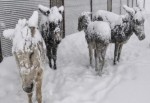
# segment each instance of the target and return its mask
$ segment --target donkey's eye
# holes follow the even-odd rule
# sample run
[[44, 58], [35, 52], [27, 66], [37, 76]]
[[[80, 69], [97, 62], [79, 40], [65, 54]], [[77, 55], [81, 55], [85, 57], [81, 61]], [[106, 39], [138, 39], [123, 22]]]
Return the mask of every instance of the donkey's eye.
[[134, 19], [134, 21], [136, 25], [141, 25], [141, 22], [136, 19], [135, 21]]
[[30, 55], [30, 59], [31, 59], [34, 53], [32, 52]]
[[59, 19], [58, 24], [60, 24], [60, 20]]

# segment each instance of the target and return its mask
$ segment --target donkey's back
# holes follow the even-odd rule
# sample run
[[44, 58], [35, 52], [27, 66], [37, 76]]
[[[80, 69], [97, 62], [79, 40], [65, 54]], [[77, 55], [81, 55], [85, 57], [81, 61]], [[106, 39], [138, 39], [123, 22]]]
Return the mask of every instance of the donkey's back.
[[111, 25], [111, 26], [119, 24], [121, 24], [121, 22], [122, 16], [114, 13], [112, 12], [107, 11], [103, 10], [98, 10], [93, 16], [93, 20], [96, 21], [105, 21], [110, 23]]

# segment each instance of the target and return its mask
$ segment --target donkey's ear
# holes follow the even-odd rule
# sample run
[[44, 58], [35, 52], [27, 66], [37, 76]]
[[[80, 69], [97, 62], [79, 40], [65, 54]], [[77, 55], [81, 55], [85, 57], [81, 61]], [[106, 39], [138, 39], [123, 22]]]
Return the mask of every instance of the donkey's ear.
[[64, 10], [64, 6], [60, 6], [58, 9], [61, 14], [63, 14]]
[[137, 0], [137, 7], [141, 10], [145, 9], [143, 8], [144, 2], [144, 0]]
[[135, 14], [135, 10], [134, 9], [127, 6], [128, 5], [123, 5], [124, 10], [130, 15], [133, 16]]
[[15, 29], [8, 29], [3, 31], [3, 36], [7, 39], [8, 39], [12, 40], [13, 39], [15, 34], [14, 35]]
[[83, 12], [82, 11], [81, 16], [85, 16], [83, 15], [87, 16], [91, 16], [93, 14], [90, 12]]
[[42, 5], [38, 5], [39, 10], [43, 15], [48, 16], [50, 12], [50, 9], [49, 8]]

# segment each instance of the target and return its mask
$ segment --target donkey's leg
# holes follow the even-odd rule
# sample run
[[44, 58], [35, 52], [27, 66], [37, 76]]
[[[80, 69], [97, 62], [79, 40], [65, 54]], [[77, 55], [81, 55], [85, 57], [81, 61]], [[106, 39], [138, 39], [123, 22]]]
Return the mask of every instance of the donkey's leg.
[[38, 103], [42, 103], [42, 87], [41, 89], [42, 85], [42, 76], [43, 70], [41, 68], [39, 72], [38, 70], [36, 81], [36, 98], [38, 102]]
[[106, 46], [102, 44], [102, 45], [99, 46], [98, 50], [98, 54], [99, 64], [99, 68], [98, 75], [101, 76], [102, 74], [103, 67], [105, 62], [105, 56], [107, 48], [107, 44]]
[[88, 44], [89, 52], [90, 64], [91, 68], [92, 66], [93, 62], [92, 64], [93, 54], [92, 45], [90, 44]]
[[119, 63], [121, 52], [123, 44], [120, 44], [119, 47], [118, 55], [117, 60]]
[[47, 49], [47, 56], [49, 60], [49, 65], [51, 69], [52, 67], [52, 62], [51, 64], [52, 54], [52, 49], [53, 48], [49, 47]]
[[52, 49], [53, 56], [54, 66], [53, 67], [55, 71], [57, 68], [56, 59], [57, 61], [57, 46]]
[[95, 60], [95, 71], [98, 72], [99, 71], [98, 66], [98, 52], [96, 48], [94, 52]]
[[101, 76], [102, 70], [103, 66], [102, 68], [103, 63], [101, 62], [103, 62], [102, 59], [102, 48], [98, 48], [100, 49], [97, 51], [98, 60], [98, 64], [96, 65], [98, 65], [98, 69], [97, 73], [100, 77]]
[[118, 56], [119, 44], [117, 43], [115, 43], [115, 47], [114, 54], [114, 65], [116, 65], [117, 58]]
[[101, 72], [102, 72], [105, 62], [105, 57], [108, 45], [106, 45], [105, 47], [104, 45], [102, 52], [101, 51], [102, 61]]
[[28, 95], [28, 103], [32, 103], [32, 93], [26, 95]]

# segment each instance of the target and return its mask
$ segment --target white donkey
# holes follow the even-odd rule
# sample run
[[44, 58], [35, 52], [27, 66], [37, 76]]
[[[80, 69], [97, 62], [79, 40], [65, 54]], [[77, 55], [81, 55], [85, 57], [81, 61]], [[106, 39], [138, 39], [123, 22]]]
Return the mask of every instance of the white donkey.
[[19, 68], [20, 75], [22, 80], [22, 86], [23, 90], [27, 93], [28, 97], [28, 102], [31, 103], [32, 103], [32, 93], [35, 86], [36, 88], [36, 96], [38, 103], [42, 103], [42, 93], [41, 89], [42, 83], [42, 76], [44, 67], [44, 63], [45, 49], [46, 49], [45, 44], [38, 29], [38, 12], [36, 11], [34, 11], [32, 16], [31, 17], [28, 21], [25, 19], [20, 19], [16, 25], [15, 29], [9, 29], [4, 31], [3, 33], [4, 37], [9, 39], [12, 40], [13, 44], [12, 51], [14, 55]]
[[108, 22], [100, 21], [91, 21], [90, 14], [92, 13], [87, 12], [83, 12], [78, 19], [78, 29], [79, 31], [84, 30], [85, 34], [85, 36], [88, 46], [89, 50], [90, 64], [91, 66], [92, 64], [93, 52], [94, 50], [95, 62], [95, 71], [96, 69], [97, 74], [101, 76], [102, 75], [103, 65], [104, 67], [105, 57], [106, 51], [111, 39], [111, 30], [110, 26]]
[[[120, 61], [120, 56], [123, 44], [124, 44], [129, 40], [132, 35], [132, 34], [136, 33], [134, 34], [140, 39], [138, 40], [143, 40], [145, 38], [144, 27], [144, 20], [145, 22], [144, 14], [144, 10], [140, 4], [137, 7], [131, 8], [125, 5], [123, 7], [124, 9], [127, 13], [124, 15], [119, 15], [108, 11], [100, 10], [95, 13], [93, 20], [96, 21], [106, 21], [110, 23], [111, 27], [111, 42], [114, 43], [115, 43], [114, 60], [114, 64], [115, 64]], [[121, 34], [117, 32], [122, 32]]]

